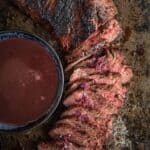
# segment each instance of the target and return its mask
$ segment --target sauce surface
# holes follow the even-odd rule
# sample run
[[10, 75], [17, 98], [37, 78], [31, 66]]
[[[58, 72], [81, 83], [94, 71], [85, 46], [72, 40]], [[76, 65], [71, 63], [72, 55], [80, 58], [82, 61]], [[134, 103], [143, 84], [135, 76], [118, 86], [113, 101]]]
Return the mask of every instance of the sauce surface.
[[58, 80], [57, 71], [55, 64], [53, 60], [47, 51], [38, 43], [31, 40], [14, 38], [8, 40], [0, 41], [0, 123], [9, 123], [18, 125], [27, 123], [35, 120], [41, 116], [48, 108], [51, 105], [56, 93]]

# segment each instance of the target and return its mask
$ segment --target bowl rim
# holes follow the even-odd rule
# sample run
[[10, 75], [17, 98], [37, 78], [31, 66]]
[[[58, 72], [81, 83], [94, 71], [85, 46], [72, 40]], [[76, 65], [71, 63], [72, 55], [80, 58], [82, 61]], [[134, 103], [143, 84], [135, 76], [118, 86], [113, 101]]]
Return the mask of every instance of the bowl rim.
[[[53, 100], [53, 102], [46, 111], [41, 114], [37, 119], [22, 125], [5, 124], [1, 123], [0, 124], [0, 132], [16, 132], [25, 131], [36, 128], [37, 127], [41, 125], [47, 121], [53, 115], [61, 101], [62, 95], [63, 97], [64, 85], [64, 73], [63, 68], [60, 57], [59, 56], [55, 50], [51, 45], [52, 45], [50, 42], [50, 44], [45, 40], [39, 36], [32, 33], [20, 30], [8, 30], [4, 31], [0, 31], [0, 41], [7, 39], [16, 38], [21, 38], [33, 40], [38, 43], [44, 47], [46, 47], [45, 50], [52, 56], [53, 60], [55, 63], [57, 68], [58, 76], [58, 89], [56, 95]], [[4, 36], [2, 39], [1, 36], [4, 35]], [[17, 35], [20, 34], [19, 36]], [[6, 36], [8, 37], [5, 37]], [[12, 37], [9, 37], [10, 36]]]

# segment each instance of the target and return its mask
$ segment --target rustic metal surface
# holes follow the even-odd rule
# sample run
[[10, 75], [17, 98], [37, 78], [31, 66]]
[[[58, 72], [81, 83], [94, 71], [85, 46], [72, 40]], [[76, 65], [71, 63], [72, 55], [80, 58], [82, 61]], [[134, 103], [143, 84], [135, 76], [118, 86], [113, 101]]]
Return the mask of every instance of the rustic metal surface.
[[[119, 11], [118, 20], [120, 21], [125, 32], [123, 41], [121, 41], [121, 46], [124, 53], [126, 57], [127, 62], [132, 66], [134, 73], [134, 77], [132, 81], [126, 102], [119, 115], [115, 117], [113, 134], [114, 136], [111, 143], [108, 145], [108, 149], [112, 149], [119, 150], [123, 149], [140, 150], [150, 150], [150, 0], [114, 0], [117, 6]], [[26, 16], [19, 12], [18, 10], [5, 0], [0, 0], [0, 30], [17, 29], [28, 31], [39, 35], [48, 41], [52, 43], [55, 48], [59, 51], [56, 42], [51, 40], [50, 34], [41, 27]], [[14, 134], [0, 134], [0, 150], [15, 150], [17, 149], [32, 150], [36, 149], [36, 145], [38, 141], [42, 140], [47, 138], [47, 133], [48, 129], [51, 125], [48, 123], [40, 127], [29, 132]]]
[[[134, 73], [134, 78], [131, 84], [131, 86], [128, 94], [128, 98], [123, 109], [121, 110], [120, 114], [121, 114], [116, 122], [116, 126], [114, 126], [116, 130], [115, 137], [115, 145], [124, 145], [129, 148], [134, 150], [138, 149], [142, 150], [140, 146], [144, 143], [146, 150], [146, 148], [150, 149], [150, 0], [115, 0], [117, 6], [119, 11], [118, 19], [119, 19], [125, 32], [123, 47], [123, 51], [126, 57], [128, 63], [132, 66]], [[119, 130], [119, 126], [123, 128]]]

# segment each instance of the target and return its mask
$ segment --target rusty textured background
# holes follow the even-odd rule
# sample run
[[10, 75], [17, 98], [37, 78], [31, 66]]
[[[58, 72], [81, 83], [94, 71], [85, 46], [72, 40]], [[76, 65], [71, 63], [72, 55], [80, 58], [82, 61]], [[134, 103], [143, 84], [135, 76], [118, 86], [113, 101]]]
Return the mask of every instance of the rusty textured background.
[[[119, 14], [117, 17], [121, 24], [124, 31], [124, 37], [121, 42], [120, 46], [126, 57], [127, 62], [132, 66], [134, 73], [134, 77], [129, 88], [128, 96], [126, 102], [124, 106], [121, 110], [119, 115], [115, 117], [114, 124], [113, 137], [112, 142], [108, 144], [107, 149], [120, 150], [124, 149], [135, 150], [150, 150], [150, 0], [114, 0], [118, 8]], [[56, 42], [51, 40], [51, 35], [46, 31], [39, 25], [34, 22], [28, 17], [18, 11], [18, 9], [13, 6], [6, 0], [0, 0], [0, 30], [17, 29], [28, 31], [36, 34], [42, 37], [52, 44], [59, 53], [59, 48]], [[49, 120], [48, 123], [29, 132], [20, 133], [14, 134], [6, 134], [0, 133], [0, 150], [21, 150], [19, 149], [28, 150], [32, 150], [36, 149], [36, 145], [38, 141], [47, 139], [47, 132], [51, 125]]]

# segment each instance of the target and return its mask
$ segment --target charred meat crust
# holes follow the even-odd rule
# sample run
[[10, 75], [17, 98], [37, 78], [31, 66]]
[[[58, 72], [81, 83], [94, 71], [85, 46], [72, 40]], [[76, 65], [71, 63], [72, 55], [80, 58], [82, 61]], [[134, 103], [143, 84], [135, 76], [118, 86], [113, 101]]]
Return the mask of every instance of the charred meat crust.
[[82, 0], [10, 0], [28, 15], [32, 17], [32, 18], [40, 23], [44, 24], [47, 27], [52, 28], [56, 36], [60, 41], [61, 45], [66, 49], [73, 48], [77, 47], [80, 43], [86, 39], [102, 25], [109, 21], [110, 20], [117, 14], [117, 10], [112, 0], [90, 0], [86, 1]]
[[122, 30], [119, 23], [116, 19], [112, 19], [106, 24], [102, 26], [96, 31], [90, 35], [88, 39], [87, 39], [83, 42], [76, 48], [67, 55], [65, 56], [65, 60], [68, 64], [72, 65], [74, 62], [91, 54], [92, 55], [96, 54], [103, 49], [104, 46], [112, 42], [117, 38], [121, 37], [122, 33]]

